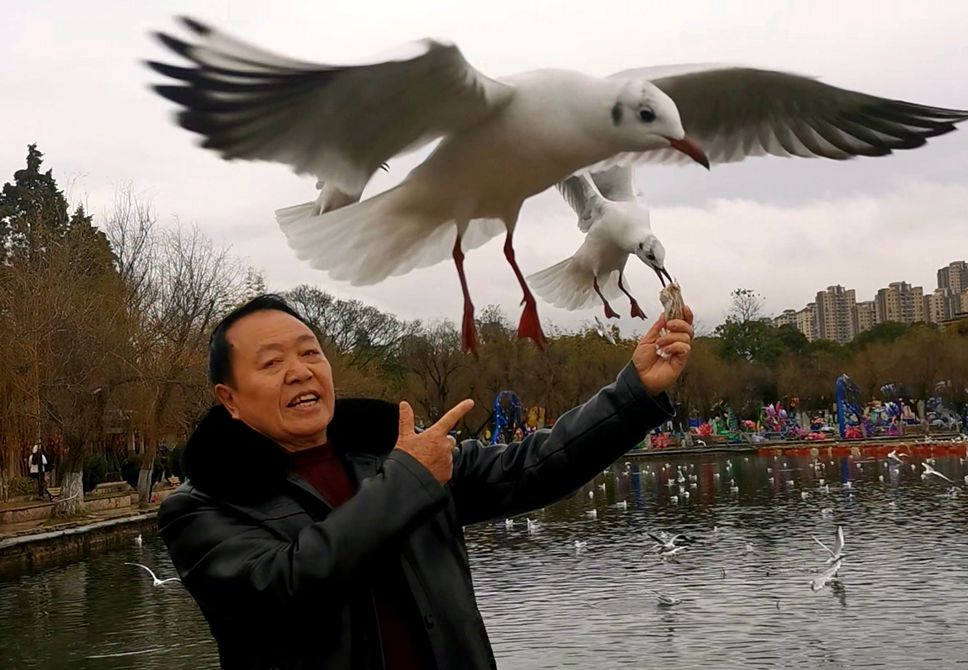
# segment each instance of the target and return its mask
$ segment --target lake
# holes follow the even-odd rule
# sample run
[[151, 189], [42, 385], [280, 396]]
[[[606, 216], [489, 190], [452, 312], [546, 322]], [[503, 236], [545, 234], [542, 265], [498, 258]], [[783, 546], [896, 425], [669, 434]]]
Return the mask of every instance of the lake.
[[[968, 668], [968, 497], [964, 444], [949, 448], [933, 445], [898, 465], [887, 461], [886, 450], [854, 451], [853, 455], [696, 455], [618, 463], [570, 499], [530, 515], [534, 528], [524, 517], [467, 528], [467, 539], [479, 601], [501, 668], [645, 668], [662, 666], [728, 668]], [[148, 564], [162, 577], [175, 575], [160, 540], [146, 537], [143, 545], [112, 551], [84, 561], [0, 583], [0, 668], [156, 669], [217, 667], [215, 646], [193, 600], [176, 584], [156, 589], [139, 569], [124, 565], [125, 560]], [[809, 586], [829, 556], [811, 537], [832, 548], [840, 524], [846, 539], [839, 579], [816, 592]], [[653, 552], [649, 533], [684, 533], [693, 541], [669, 561]], [[956, 482], [954, 487], [936, 476], [922, 477], [922, 461], [933, 456], [934, 468]], [[657, 592], [680, 601], [672, 606], [660, 604]]]

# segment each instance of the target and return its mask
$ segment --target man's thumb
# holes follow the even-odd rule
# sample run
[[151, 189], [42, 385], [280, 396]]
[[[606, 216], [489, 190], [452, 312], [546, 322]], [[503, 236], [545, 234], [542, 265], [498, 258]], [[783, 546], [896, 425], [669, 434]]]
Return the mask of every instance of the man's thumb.
[[414, 418], [413, 411], [408, 402], [402, 401], [399, 406], [399, 437], [409, 436], [414, 434]]

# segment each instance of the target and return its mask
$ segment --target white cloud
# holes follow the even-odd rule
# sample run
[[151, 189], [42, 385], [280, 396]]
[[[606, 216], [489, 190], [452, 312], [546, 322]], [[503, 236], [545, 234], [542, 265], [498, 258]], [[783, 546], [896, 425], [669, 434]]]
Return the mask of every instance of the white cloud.
[[[557, 1], [423, 2], [232, 2], [199, 4], [181, 0], [155, 3], [57, 2], [10, 4], [0, 27], [0, 78], [5, 84], [0, 119], [5, 141], [0, 147], [0, 181], [22, 166], [26, 143], [37, 141], [62, 184], [75, 177], [74, 195], [84, 195], [95, 212], [109, 203], [115, 185], [129, 181], [154, 201], [160, 216], [192, 222], [263, 269], [275, 287], [313, 281], [343, 297], [361, 298], [408, 318], [459, 318], [461, 301], [454, 270], [449, 262], [361, 290], [334, 283], [294, 259], [273, 220], [273, 209], [312, 198], [312, 180], [293, 176], [285, 166], [226, 162], [194, 145], [194, 138], [171, 122], [172, 107], [147, 89], [154, 77], [140, 61], [169, 56], [147, 36], [150, 30], [178, 30], [171, 16], [192, 13], [271, 49], [320, 62], [348, 62], [427, 35], [452, 38], [481, 71], [497, 76], [537, 67], [569, 67], [600, 75], [640, 65], [682, 62], [737, 62], [817, 75], [830, 83], [929, 104], [967, 108], [968, 63], [963, 57], [963, 27], [968, 24], [968, 3], [920, 2], [844, 3], [713, 2], [568, 4]], [[928, 147], [882, 159], [835, 162], [763, 159], [712, 170], [651, 168], [640, 175], [654, 209], [652, 226], [668, 248], [668, 263], [705, 325], [716, 325], [734, 287], [750, 287], [766, 296], [770, 311], [802, 305], [828, 284], [842, 283], [865, 298], [889, 281], [904, 280], [933, 289], [935, 268], [968, 255], [968, 202], [963, 184], [968, 164], [968, 134], [960, 133], [932, 140]], [[581, 242], [572, 214], [551, 191], [526, 202], [517, 237], [518, 259], [528, 274], [571, 253]], [[496, 241], [468, 255], [468, 277], [476, 305], [499, 303], [516, 319], [519, 290]], [[628, 280], [650, 317], [658, 313], [657, 284], [653, 273], [631, 261]], [[420, 155], [392, 161], [390, 175], [377, 175], [371, 193], [402, 179]], [[573, 328], [596, 312], [572, 314], [541, 305], [543, 318]], [[623, 331], [637, 324], [623, 317]]]

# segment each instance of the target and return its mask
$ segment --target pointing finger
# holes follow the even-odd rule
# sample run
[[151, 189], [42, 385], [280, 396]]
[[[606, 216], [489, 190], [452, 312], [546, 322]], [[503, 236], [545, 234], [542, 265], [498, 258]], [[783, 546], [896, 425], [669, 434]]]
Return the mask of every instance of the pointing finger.
[[474, 407], [474, 401], [470, 399], [465, 399], [447, 412], [433, 427], [444, 433], [448, 432], [455, 427], [460, 420]]
[[399, 427], [398, 432], [400, 437], [408, 437], [414, 435], [414, 416], [413, 411], [408, 402], [402, 401], [399, 405]]

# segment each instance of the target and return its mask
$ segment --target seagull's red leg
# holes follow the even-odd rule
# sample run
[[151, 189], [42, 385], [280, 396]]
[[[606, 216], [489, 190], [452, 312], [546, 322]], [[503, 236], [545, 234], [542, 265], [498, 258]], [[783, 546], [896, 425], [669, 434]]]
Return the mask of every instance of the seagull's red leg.
[[545, 345], [546, 339], [541, 328], [537, 312], [535, 299], [527, 285], [523, 275], [516, 262], [512, 241], [513, 229], [509, 227], [504, 247], [504, 253], [515, 274], [524, 293], [522, 302], [525, 306], [519, 323], [518, 336], [530, 338], [541, 348]]
[[629, 298], [631, 306], [631, 317], [638, 317], [642, 319], [647, 319], [646, 314], [642, 311], [637, 302], [629, 292], [625, 288], [622, 282], [623, 278], [623, 274], [620, 270], [619, 275], [618, 286], [623, 293]]
[[453, 250], [453, 256], [461, 284], [464, 302], [461, 336], [461, 348], [465, 352], [477, 353], [476, 328], [474, 318], [474, 308], [470, 297], [463, 266], [464, 256], [461, 247], [461, 235], [459, 230]]
[[606, 318], [619, 318], [619, 314], [614, 311], [602, 293], [597, 282], [597, 277], [593, 277], [593, 285], [594, 289], [601, 299], [604, 305], [604, 311]]

